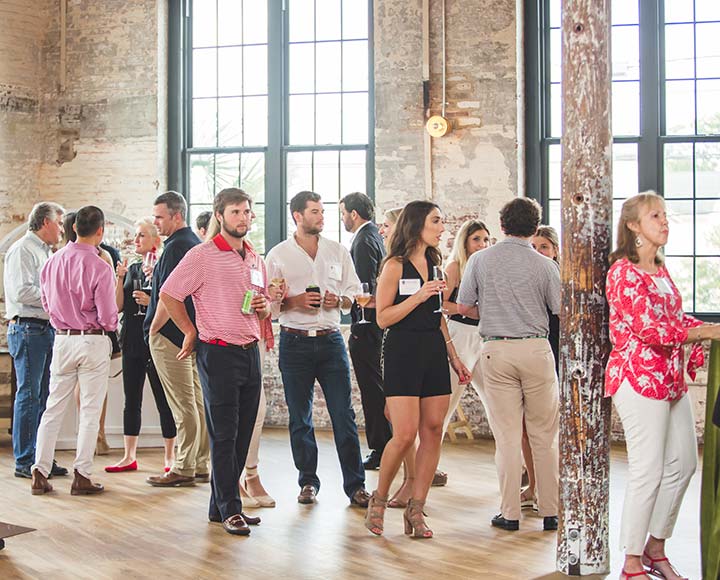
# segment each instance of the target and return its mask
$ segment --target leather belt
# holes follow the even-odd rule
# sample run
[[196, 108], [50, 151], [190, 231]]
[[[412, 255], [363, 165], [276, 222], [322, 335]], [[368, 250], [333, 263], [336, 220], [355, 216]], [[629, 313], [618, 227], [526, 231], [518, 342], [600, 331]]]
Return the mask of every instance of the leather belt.
[[515, 340], [538, 339], [546, 339], [549, 337], [543, 333], [538, 335], [534, 335], [521, 337], [509, 337], [497, 336], [483, 337], [484, 341], [500, 341]]
[[10, 320], [15, 323], [21, 323], [19, 324], [28, 323], [34, 323], [46, 325], [50, 324], [49, 320], [31, 317], [23, 317], [17, 316]]
[[208, 344], [215, 345], [225, 347], [231, 347], [240, 348], [244, 350], [249, 350], [258, 344], [258, 340], [253, 341], [242, 345], [238, 345], [227, 342], [221, 339], [210, 339], [212, 340], [202, 341]]
[[339, 331], [335, 328], [331, 329], [305, 330], [292, 328], [281, 325], [280, 330], [292, 334], [308, 337], [316, 337], [329, 335]]
[[69, 329], [61, 329], [56, 331], [57, 334], [64, 335], [74, 336], [79, 335], [107, 335], [109, 332], [102, 329], [89, 329], [85, 330]]

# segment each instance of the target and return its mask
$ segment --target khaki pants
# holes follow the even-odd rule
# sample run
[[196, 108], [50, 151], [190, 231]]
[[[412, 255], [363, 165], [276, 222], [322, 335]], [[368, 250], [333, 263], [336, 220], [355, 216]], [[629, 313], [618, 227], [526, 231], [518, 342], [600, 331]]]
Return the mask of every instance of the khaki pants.
[[551, 346], [546, 339], [524, 339], [487, 341], [483, 343], [481, 362], [490, 425], [496, 442], [496, 464], [502, 497], [501, 512], [505, 518], [516, 520], [520, 518], [520, 496], [522, 465], [521, 445], [522, 431], [522, 420], [524, 415], [536, 473], [539, 516], [555, 516], [558, 512], [558, 479], [559, 465], [558, 442], [559, 402], [558, 386]]
[[205, 419], [204, 403], [194, 354], [179, 362], [176, 357], [181, 349], [159, 333], [150, 336], [150, 347], [151, 355], [165, 392], [177, 429], [177, 445], [175, 461], [172, 468], [173, 473], [192, 478], [195, 474], [209, 474], [209, 442]]

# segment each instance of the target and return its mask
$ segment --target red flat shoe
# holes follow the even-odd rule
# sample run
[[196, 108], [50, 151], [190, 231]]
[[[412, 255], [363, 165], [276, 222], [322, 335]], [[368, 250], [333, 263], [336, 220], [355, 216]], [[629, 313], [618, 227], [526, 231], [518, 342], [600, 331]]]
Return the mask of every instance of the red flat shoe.
[[647, 572], [646, 571], [631, 573], [626, 572], [624, 569], [621, 572], [621, 577], [620, 575], [621, 580], [624, 578], [629, 578], [643, 576], [646, 578], [648, 578]]
[[138, 469], [138, 465], [136, 460], [131, 463], [127, 465], [123, 466], [108, 466], [103, 469], [108, 473], [116, 473], [130, 471], [134, 471]]

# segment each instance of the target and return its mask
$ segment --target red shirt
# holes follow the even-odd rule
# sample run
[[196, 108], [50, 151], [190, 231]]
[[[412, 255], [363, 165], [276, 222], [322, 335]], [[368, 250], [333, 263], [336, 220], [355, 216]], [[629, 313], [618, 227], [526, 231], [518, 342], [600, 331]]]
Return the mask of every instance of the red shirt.
[[193, 247], [168, 277], [160, 291], [177, 300], [183, 301], [187, 296], [192, 296], [196, 311], [196, 321], [200, 341], [219, 339], [231, 344], [242, 345], [261, 339], [260, 321], [255, 313], [247, 314], [242, 313], [242, 303], [247, 290], [252, 289], [263, 294], [268, 298], [265, 264], [248, 243], [245, 243], [245, 258], [231, 248], [221, 234], [211, 241]]
[[[609, 330], [613, 347], [607, 364], [605, 381], [606, 397], [615, 394], [623, 380], [627, 379], [636, 392], [651, 399], [672, 401], [681, 398], [687, 391], [684, 374], [684, 343], [687, 339], [689, 328], [699, 326], [702, 322], [684, 313], [682, 309], [682, 299], [666, 268], [661, 265], [656, 275], [645, 272], [626, 259], [620, 259], [610, 267], [607, 278], [606, 291], [610, 311]], [[701, 343], [695, 343], [692, 348], [687, 367], [688, 374], [694, 380], [697, 369], [703, 365], [704, 357]]]

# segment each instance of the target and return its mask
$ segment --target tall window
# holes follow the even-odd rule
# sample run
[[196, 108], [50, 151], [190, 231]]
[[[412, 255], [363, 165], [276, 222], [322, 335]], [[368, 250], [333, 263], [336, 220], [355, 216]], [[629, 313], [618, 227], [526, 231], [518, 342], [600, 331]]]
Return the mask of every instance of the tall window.
[[[665, 197], [671, 226], [670, 240], [666, 248], [667, 264], [683, 296], [685, 310], [704, 315], [720, 315], [720, 41], [720, 2], [708, 0], [613, 0], [612, 5], [612, 37], [613, 225], [615, 231], [622, 201], [640, 190], [653, 189]], [[539, 0], [527, 11], [528, 105], [528, 191], [541, 199], [549, 224], [560, 229], [561, 135], [561, 0]]]
[[263, 253], [295, 229], [287, 202], [297, 192], [308, 188], [322, 195], [326, 214], [324, 235], [339, 241], [348, 241], [341, 223], [337, 204], [343, 195], [357, 190], [373, 196], [370, 13], [369, 0], [190, 0], [183, 18], [184, 53], [184, 131], [181, 150], [183, 187], [189, 199], [191, 219], [210, 208], [217, 191], [230, 186], [243, 187], [253, 198], [257, 220], [250, 239]]

